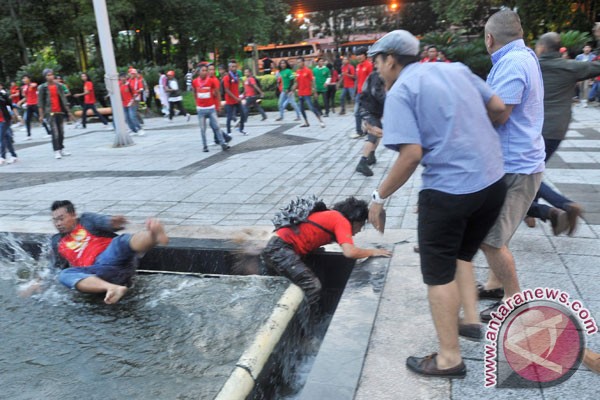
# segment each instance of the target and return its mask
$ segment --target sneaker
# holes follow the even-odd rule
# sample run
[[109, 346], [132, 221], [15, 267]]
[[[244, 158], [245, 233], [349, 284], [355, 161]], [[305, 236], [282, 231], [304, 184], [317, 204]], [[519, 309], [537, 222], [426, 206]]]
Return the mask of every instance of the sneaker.
[[191, 114], [187, 113], [189, 114], [186, 114], [186, 121], [189, 122], [191, 118]]
[[320, 126], [321, 128], [325, 128], [325, 126], [324, 122], [320, 122]]
[[62, 157], [61, 152], [59, 151], [55, 151], [55, 159], [61, 159]]
[[467, 324], [459, 323], [459, 336], [470, 341], [481, 342], [483, 338], [483, 334], [481, 324]]
[[240, 121], [236, 122], [234, 127], [237, 128], [240, 126], [240, 122], [238, 122]]
[[293, 120], [294, 121], [300, 121], [301, 119], [302, 118], [298, 117]]
[[229, 143], [233, 138], [232, 136], [224, 132], [223, 131], [223, 136], [225, 140], [226, 143]]
[[12, 164], [18, 161], [18, 158], [16, 157], [11, 157], [6, 160], [7, 165], [8, 164]]
[[229, 150], [230, 148], [230, 146], [226, 144], [222, 144], [221, 146], [223, 151], [224, 150], [225, 152], [225, 150]]
[[209, 150], [207, 146], [206, 145], [203, 149], [203, 152], [209, 152]]
[[353, 132], [355, 133], [352, 133], [348, 136], [352, 139], [356, 139], [361, 137], [361, 134], [357, 132]]
[[371, 151], [368, 156], [367, 159], [367, 163], [368, 165], [372, 165], [376, 163], [375, 151]]
[[237, 130], [243, 135], [247, 135], [249, 134], [245, 131], [241, 129]]
[[568, 214], [564, 211], [560, 209], [556, 208], [551, 208], [549, 212], [549, 217], [554, 235], [557, 236], [569, 229], [569, 223]]
[[141, 130], [138, 130], [137, 135], [139, 136], [143, 136], [145, 135], [145, 131], [143, 129], [139, 129]]
[[111, 126], [113, 125], [105, 124], [104, 127], [104, 129], [109, 130], [113, 130], [115, 129]]
[[305, 128], [311, 126], [307, 123], [305, 123], [299, 126], [302, 128]]
[[71, 154], [71, 153], [63, 149], [63, 150], [60, 151], [60, 154], [63, 156], [70, 156]]
[[262, 118], [261, 121], [263, 121], [267, 120], [267, 117], [266, 116]]
[[24, 141], [30, 141], [33, 139], [31, 138], [33, 137], [29, 136], [25, 138]]
[[280, 117], [279, 117], [274, 120], [276, 121], [281, 121], [284, 119]]
[[343, 110], [338, 114], [340, 115], [344, 115], [347, 113], [345, 112], [347, 111]]
[[364, 157], [361, 157], [361, 158], [356, 168], [356, 171], [368, 177], [373, 176], [373, 172], [369, 167], [367, 161]]

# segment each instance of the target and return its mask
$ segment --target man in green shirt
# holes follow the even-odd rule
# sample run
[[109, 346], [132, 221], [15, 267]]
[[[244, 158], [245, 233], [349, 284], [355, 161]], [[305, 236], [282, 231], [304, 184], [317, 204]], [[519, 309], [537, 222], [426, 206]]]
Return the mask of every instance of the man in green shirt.
[[296, 113], [296, 117], [295, 121], [300, 121], [300, 110], [296, 102], [294, 93], [292, 90], [293, 85], [292, 85], [295, 75], [289, 63], [285, 60], [281, 60], [279, 64], [278, 80], [281, 80], [281, 92], [278, 103], [280, 115], [281, 116], [275, 120], [280, 122], [283, 118], [284, 111], [288, 103], [292, 105]]
[[319, 103], [319, 96], [322, 96], [325, 107], [325, 117], [329, 117], [329, 103], [327, 95], [327, 83], [331, 78], [331, 74], [330, 70], [325, 66], [324, 58], [317, 58], [317, 65], [313, 69], [313, 73], [315, 80], [316, 91], [315, 96], [315, 101], [316, 105], [322, 113], [322, 108]]

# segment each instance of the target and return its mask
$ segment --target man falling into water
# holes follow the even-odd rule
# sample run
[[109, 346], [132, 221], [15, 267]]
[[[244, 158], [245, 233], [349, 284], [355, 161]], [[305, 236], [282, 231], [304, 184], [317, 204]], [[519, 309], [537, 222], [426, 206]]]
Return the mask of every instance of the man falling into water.
[[67, 287], [86, 293], [105, 293], [104, 303], [115, 304], [123, 297], [128, 290], [127, 286], [135, 273], [134, 259], [137, 254], [147, 252], [158, 244], [165, 245], [170, 241], [158, 219], [147, 219], [145, 230], [132, 234], [115, 235], [116, 231], [123, 229], [126, 222], [125, 217], [117, 215], [113, 216], [88, 213], [84, 213], [78, 217], [73, 204], [69, 200], [54, 201], [51, 207], [53, 222], [59, 233], [52, 237], [51, 244], [54, 267], [63, 268], [59, 275], [59, 281]]

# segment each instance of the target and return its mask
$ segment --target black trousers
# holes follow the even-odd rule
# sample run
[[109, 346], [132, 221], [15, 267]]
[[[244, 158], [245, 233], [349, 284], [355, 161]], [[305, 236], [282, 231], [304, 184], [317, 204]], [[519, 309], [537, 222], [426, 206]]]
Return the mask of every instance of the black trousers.
[[65, 115], [62, 113], [53, 113], [48, 118], [48, 122], [51, 128], [52, 138], [52, 145], [54, 151], [58, 151], [64, 149], [64, 144], [63, 146], [64, 138], [64, 121]]

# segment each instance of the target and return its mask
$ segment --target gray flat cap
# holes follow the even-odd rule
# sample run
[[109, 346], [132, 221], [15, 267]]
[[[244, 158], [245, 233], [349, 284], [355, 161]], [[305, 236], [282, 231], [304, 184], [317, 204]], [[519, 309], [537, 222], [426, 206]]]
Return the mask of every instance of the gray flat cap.
[[45, 78], [48, 74], [53, 73], [53, 70], [49, 68], [47, 68], [43, 70], [42, 74]]
[[409, 32], [405, 30], [397, 30], [390, 32], [381, 38], [374, 44], [373, 44], [369, 50], [368, 55], [372, 57], [379, 53], [380, 53], [415, 56], [419, 53], [419, 40]]

